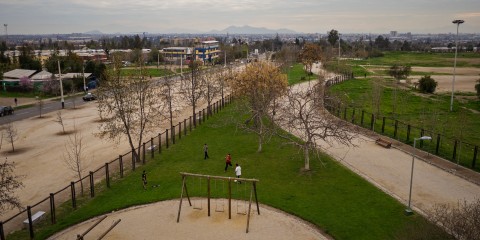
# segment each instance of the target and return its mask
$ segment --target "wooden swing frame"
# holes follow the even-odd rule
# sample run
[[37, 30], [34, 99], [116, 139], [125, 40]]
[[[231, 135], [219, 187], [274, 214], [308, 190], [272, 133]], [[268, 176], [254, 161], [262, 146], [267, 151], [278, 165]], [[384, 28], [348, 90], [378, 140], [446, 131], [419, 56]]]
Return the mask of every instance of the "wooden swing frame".
[[231, 204], [232, 196], [232, 181], [237, 180], [246, 183], [251, 183], [249, 204], [247, 214], [246, 233], [250, 232], [249, 231], [250, 214], [253, 197], [254, 195], [258, 215], [260, 215], [260, 211], [258, 201], [256, 187], [256, 183], [260, 181], [257, 179], [235, 178], [230, 177], [216, 176], [197, 174], [181, 172], [180, 174], [182, 177], [182, 189], [181, 193], [179, 206], [177, 220], [177, 224], [180, 220], [180, 216], [184, 193], [186, 195], [189, 205], [192, 206], [187, 187], [186, 182], [186, 177], [198, 177], [207, 179], [207, 195], [208, 217], [212, 216], [211, 215], [211, 179], [217, 179], [225, 181], [228, 181], [228, 214], [230, 220], [231, 218], [231, 212], [232, 208]]

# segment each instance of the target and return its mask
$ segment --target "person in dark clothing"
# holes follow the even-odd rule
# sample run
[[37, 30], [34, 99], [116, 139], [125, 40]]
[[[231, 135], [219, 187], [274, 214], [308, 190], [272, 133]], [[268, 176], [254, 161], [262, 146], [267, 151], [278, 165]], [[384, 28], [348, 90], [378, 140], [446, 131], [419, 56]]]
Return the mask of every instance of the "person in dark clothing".
[[142, 178], [143, 186], [144, 190], [146, 190], [147, 182], [147, 178], [145, 170], [144, 170], [142, 174]]
[[203, 150], [204, 148], [204, 159], [205, 159], [209, 158], [208, 153], [208, 146], [205, 142], [204, 146]]

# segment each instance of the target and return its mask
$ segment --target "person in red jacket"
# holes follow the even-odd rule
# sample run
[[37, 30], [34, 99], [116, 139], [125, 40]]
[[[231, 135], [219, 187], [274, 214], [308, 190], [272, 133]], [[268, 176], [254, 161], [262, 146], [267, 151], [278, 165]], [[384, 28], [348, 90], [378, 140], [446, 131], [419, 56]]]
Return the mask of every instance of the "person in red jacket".
[[225, 158], [226, 162], [224, 163], [226, 163], [225, 168], [225, 173], [227, 170], [228, 166], [232, 166], [231, 161], [231, 156], [229, 152]]

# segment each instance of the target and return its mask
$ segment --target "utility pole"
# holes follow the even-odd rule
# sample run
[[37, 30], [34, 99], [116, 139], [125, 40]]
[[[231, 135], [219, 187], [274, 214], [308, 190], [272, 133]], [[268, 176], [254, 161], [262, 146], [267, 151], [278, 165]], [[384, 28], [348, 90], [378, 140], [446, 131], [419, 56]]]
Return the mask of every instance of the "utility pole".
[[58, 64], [59, 78], [60, 84], [61, 98], [61, 102], [62, 108], [63, 110], [65, 106], [64, 101], [63, 88], [62, 79], [60, 65], [59, 59], [57, 62]]
[[8, 24], [4, 24], [5, 30], [5, 42], [8, 46]]

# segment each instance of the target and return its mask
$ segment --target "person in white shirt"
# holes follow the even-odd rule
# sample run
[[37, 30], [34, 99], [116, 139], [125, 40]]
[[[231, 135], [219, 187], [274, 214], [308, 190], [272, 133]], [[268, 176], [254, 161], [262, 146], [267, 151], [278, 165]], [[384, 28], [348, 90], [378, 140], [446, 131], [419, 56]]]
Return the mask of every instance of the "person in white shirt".
[[[239, 164], [238, 163], [236, 164], [235, 173], [237, 178], [240, 178], [241, 176], [241, 168]], [[240, 183], [242, 182], [238, 181], [236, 182]]]

